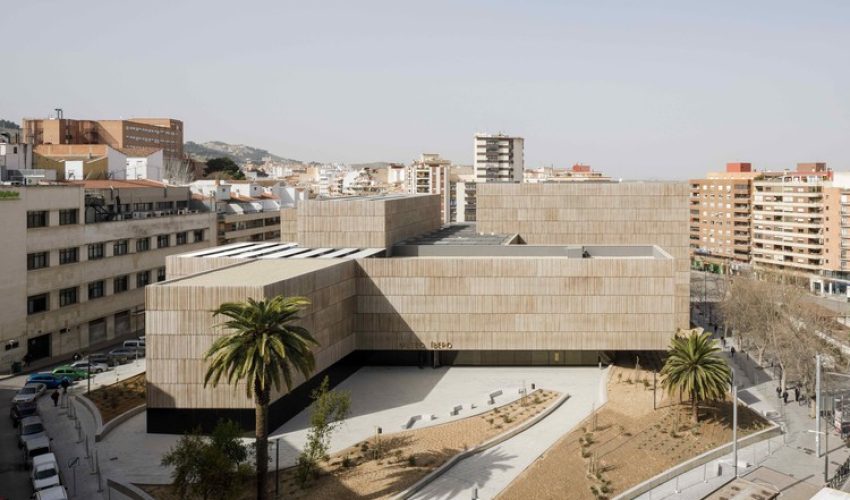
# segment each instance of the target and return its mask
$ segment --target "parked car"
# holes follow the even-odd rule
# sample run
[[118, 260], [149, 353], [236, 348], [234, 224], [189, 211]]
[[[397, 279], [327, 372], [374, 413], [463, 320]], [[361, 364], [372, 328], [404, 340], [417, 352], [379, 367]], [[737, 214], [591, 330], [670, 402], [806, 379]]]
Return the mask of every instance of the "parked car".
[[101, 373], [109, 370], [109, 365], [101, 362], [96, 362], [85, 360], [87, 361], [78, 361], [71, 364], [70, 366], [75, 369], [84, 372], [89, 372], [93, 374]]
[[27, 441], [44, 437], [48, 437], [41, 418], [37, 416], [30, 416], [22, 419], [19, 428], [19, 436], [18, 447], [21, 448], [25, 446]]
[[35, 401], [39, 397], [44, 394], [46, 387], [44, 383], [28, 383], [18, 390], [14, 397], [12, 399], [12, 403], [26, 402]]
[[37, 492], [48, 488], [61, 485], [59, 464], [54, 453], [46, 453], [33, 458], [31, 476], [33, 489]]
[[60, 485], [41, 490], [35, 493], [32, 498], [36, 500], [68, 500], [68, 495], [65, 487]]
[[74, 380], [70, 377], [63, 375], [55, 375], [48, 372], [38, 373], [29, 376], [26, 383], [41, 383], [45, 385], [47, 389], [54, 389], [61, 386], [62, 380], [66, 380], [72, 384]]
[[32, 466], [33, 460], [34, 458], [48, 453], [52, 453], [52, 446], [49, 438], [45, 437], [37, 438], [28, 440], [24, 449], [25, 451], [26, 464], [28, 468]]
[[37, 403], [34, 399], [30, 401], [26, 401], [13, 403], [10, 409], [10, 416], [14, 427], [17, 427], [22, 419], [31, 416], [38, 415], [38, 408]]
[[76, 369], [68, 365], [64, 365], [56, 368], [50, 373], [60, 376], [66, 376], [70, 378], [75, 381], [80, 380], [86, 379], [88, 375], [87, 371], [83, 370]]
[[133, 349], [144, 352], [146, 344], [144, 340], [129, 340], [123, 342], [123, 348], [128, 349]]
[[87, 361], [93, 363], [106, 364], [104, 365], [112, 366], [115, 364], [110, 356], [106, 353], [94, 353], [87, 356], [83, 362]]
[[134, 360], [138, 358], [144, 357], [144, 353], [140, 353], [134, 349], [122, 348], [118, 348], [109, 352], [109, 356], [114, 359], [117, 363], [122, 364]]

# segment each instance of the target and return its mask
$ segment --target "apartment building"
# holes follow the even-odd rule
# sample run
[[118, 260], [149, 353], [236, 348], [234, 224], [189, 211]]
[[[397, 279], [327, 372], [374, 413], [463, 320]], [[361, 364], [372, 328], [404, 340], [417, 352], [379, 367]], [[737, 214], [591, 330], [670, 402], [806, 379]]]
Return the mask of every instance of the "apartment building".
[[365, 362], [429, 365], [594, 365], [614, 351], [664, 350], [677, 329], [688, 327], [689, 307], [687, 192], [686, 183], [616, 183], [548, 184], [478, 183], [478, 223], [441, 226], [438, 195], [391, 195], [303, 201], [296, 208], [294, 242], [241, 243], [168, 257], [168, 281], [147, 288], [147, 431], [177, 433], [197, 426], [212, 427], [219, 418], [231, 418], [250, 428], [253, 424], [253, 401], [232, 387], [203, 388], [203, 353], [221, 332], [209, 312], [221, 302], [266, 298], [279, 294], [307, 296], [311, 302], [299, 322], [317, 338], [315, 373], [307, 380], [295, 375], [292, 393], [273, 392], [269, 415], [270, 426], [278, 426], [310, 403], [309, 392], [327, 374], [334, 385]]
[[476, 133], [474, 137], [474, 173], [476, 182], [522, 182], [524, 173], [524, 139], [520, 137], [509, 136], [501, 134]]
[[450, 199], [447, 195], [448, 185], [450, 176], [451, 162], [441, 158], [439, 154], [431, 153], [423, 153], [419, 160], [414, 160], [407, 170], [405, 177], [407, 185], [407, 192], [413, 194], [435, 194], [440, 196], [441, 204], [441, 219], [444, 223], [450, 221], [449, 216], [450, 211], [449, 204]]
[[181, 121], [168, 118], [132, 118], [124, 120], [83, 120], [59, 118], [55, 119], [23, 119], [23, 142], [35, 145], [50, 144], [54, 145], [91, 144], [107, 145], [120, 150], [126, 148], [149, 148], [162, 149], [164, 160], [183, 160], [183, 125]]
[[4, 242], [0, 253], [0, 345], [0, 369], [8, 369], [13, 362], [58, 358], [89, 349], [97, 349], [113, 341], [141, 334], [144, 330], [144, 288], [147, 284], [165, 280], [165, 259], [167, 255], [210, 246], [215, 243], [215, 214], [196, 211], [192, 206], [190, 188], [169, 186], [154, 182], [109, 180], [61, 183], [24, 187], [0, 186], [0, 226], [4, 231]]
[[725, 172], [709, 172], [705, 178], [690, 180], [690, 197], [689, 201], [690, 217], [690, 247], [694, 262], [701, 267], [711, 266], [721, 273], [733, 270], [750, 263], [752, 243], [751, 229], [752, 209], [753, 181], [763, 174], [753, 171], [751, 163], [727, 163]]
[[752, 235], [752, 262], [757, 269], [781, 271], [809, 281], [814, 288], [825, 265], [825, 188], [831, 186], [832, 173], [824, 163], [799, 163], [795, 171], [789, 171], [773, 177], [753, 182]]
[[190, 186], [196, 200], [202, 203], [217, 216], [217, 244], [222, 245], [232, 243], [254, 241], [281, 241], [282, 209], [295, 206], [298, 201], [306, 199], [306, 190], [284, 186], [277, 182], [267, 183], [239, 181], [201, 180], [193, 182]]

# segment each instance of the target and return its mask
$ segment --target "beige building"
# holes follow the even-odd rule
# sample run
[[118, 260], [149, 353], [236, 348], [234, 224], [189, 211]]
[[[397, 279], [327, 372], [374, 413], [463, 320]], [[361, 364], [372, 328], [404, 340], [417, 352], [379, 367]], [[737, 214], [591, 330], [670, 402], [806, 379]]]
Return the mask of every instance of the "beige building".
[[779, 176], [753, 182], [752, 261], [757, 269], [780, 271], [810, 280], [819, 276], [825, 263], [825, 233], [824, 188], [829, 187], [832, 173], [824, 163], [801, 163], [796, 170]]
[[123, 120], [82, 120], [59, 118], [57, 119], [24, 119], [22, 124], [23, 134], [23, 142], [35, 145], [67, 145], [98, 144], [107, 145], [120, 150], [127, 148], [148, 148], [163, 149], [164, 160], [183, 160], [183, 125], [182, 121], [166, 118], [134, 118]]
[[440, 194], [441, 214], [441, 219], [444, 223], [449, 222], [449, 215], [450, 211], [449, 204], [450, 199], [447, 195], [451, 166], [451, 162], [441, 158], [439, 154], [431, 153], [423, 153], [419, 160], [415, 160], [407, 169], [405, 177], [407, 185], [407, 192], [414, 194]]
[[247, 427], [253, 426], [253, 402], [231, 387], [203, 388], [204, 353], [221, 331], [210, 311], [223, 302], [270, 297], [279, 294], [308, 296], [312, 303], [303, 313], [303, 323], [318, 339], [316, 374], [289, 394], [274, 394], [270, 414], [271, 426], [278, 425], [302, 409], [315, 382], [327, 374], [335, 384], [364, 363], [408, 363], [424, 365], [549, 365], [594, 364], [614, 351], [664, 350], [677, 328], [688, 327], [687, 184], [645, 183], [585, 185], [480, 184], [478, 225], [441, 225], [438, 195], [387, 196], [305, 201], [294, 211], [296, 243], [241, 243], [168, 257], [168, 280], [147, 289], [148, 431], [177, 433], [200, 424], [211, 426], [220, 417], [234, 418]]
[[175, 253], [207, 247], [214, 243], [214, 214], [196, 212], [190, 206], [191, 196], [187, 187], [169, 187], [150, 181], [89, 181], [85, 182], [23, 187], [0, 186], [0, 221], [5, 237], [0, 264], [0, 341], [3, 345], [0, 367], [6, 369], [26, 356], [31, 361], [68, 356], [73, 353], [102, 347], [112, 341], [141, 334], [144, 329], [144, 285], [165, 279], [165, 256]]
[[524, 138], [498, 134], [476, 133], [474, 137], [474, 173], [476, 182], [522, 182], [524, 175]]

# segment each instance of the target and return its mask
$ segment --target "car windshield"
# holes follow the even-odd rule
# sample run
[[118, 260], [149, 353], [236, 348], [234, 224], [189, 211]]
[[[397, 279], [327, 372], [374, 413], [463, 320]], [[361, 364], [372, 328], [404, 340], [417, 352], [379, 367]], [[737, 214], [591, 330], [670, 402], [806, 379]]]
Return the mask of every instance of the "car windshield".
[[37, 389], [34, 387], [24, 387], [18, 392], [23, 395], [32, 394], [37, 393]]
[[23, 435], [28, 435], [43, 432], [44, 429], [42, 423], [33, 423], [23, 427], [22, 432]]
[[35, 472], [35, 478], [40, 480], [49, 478], [53, 476], [58, 475], [54, 467], [40, 469]]
[[45, 447], [40, 447], [42, 448], [36, 448], [30, 451], [30, 458], [42, 455], [47, 453], [50, 451], [49, 448]]
[[28, 406], [26, 407], [19, 407], [17, 411], [18, 411], [18, 413], [25, 416], [34, 414], [37, 410], [37, 406]]

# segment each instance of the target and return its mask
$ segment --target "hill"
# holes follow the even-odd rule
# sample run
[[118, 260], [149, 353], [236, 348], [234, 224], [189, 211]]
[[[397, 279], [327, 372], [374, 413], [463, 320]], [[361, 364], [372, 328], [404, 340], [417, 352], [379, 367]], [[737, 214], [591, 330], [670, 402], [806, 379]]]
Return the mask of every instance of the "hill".
[[266, 150], [245, 145], [234, 145], [218, 141], [212, 141], [199, 144], [191, 141], [184, 144], [185, 153], [200, 161], [205, 161], [212, 158], [223, 157], [228, 157], [241, 165], [247, 162], [262, 163], [267, 159], [280, 162], [298, 162], [298, 160], [290, 159], [275, 155]]

